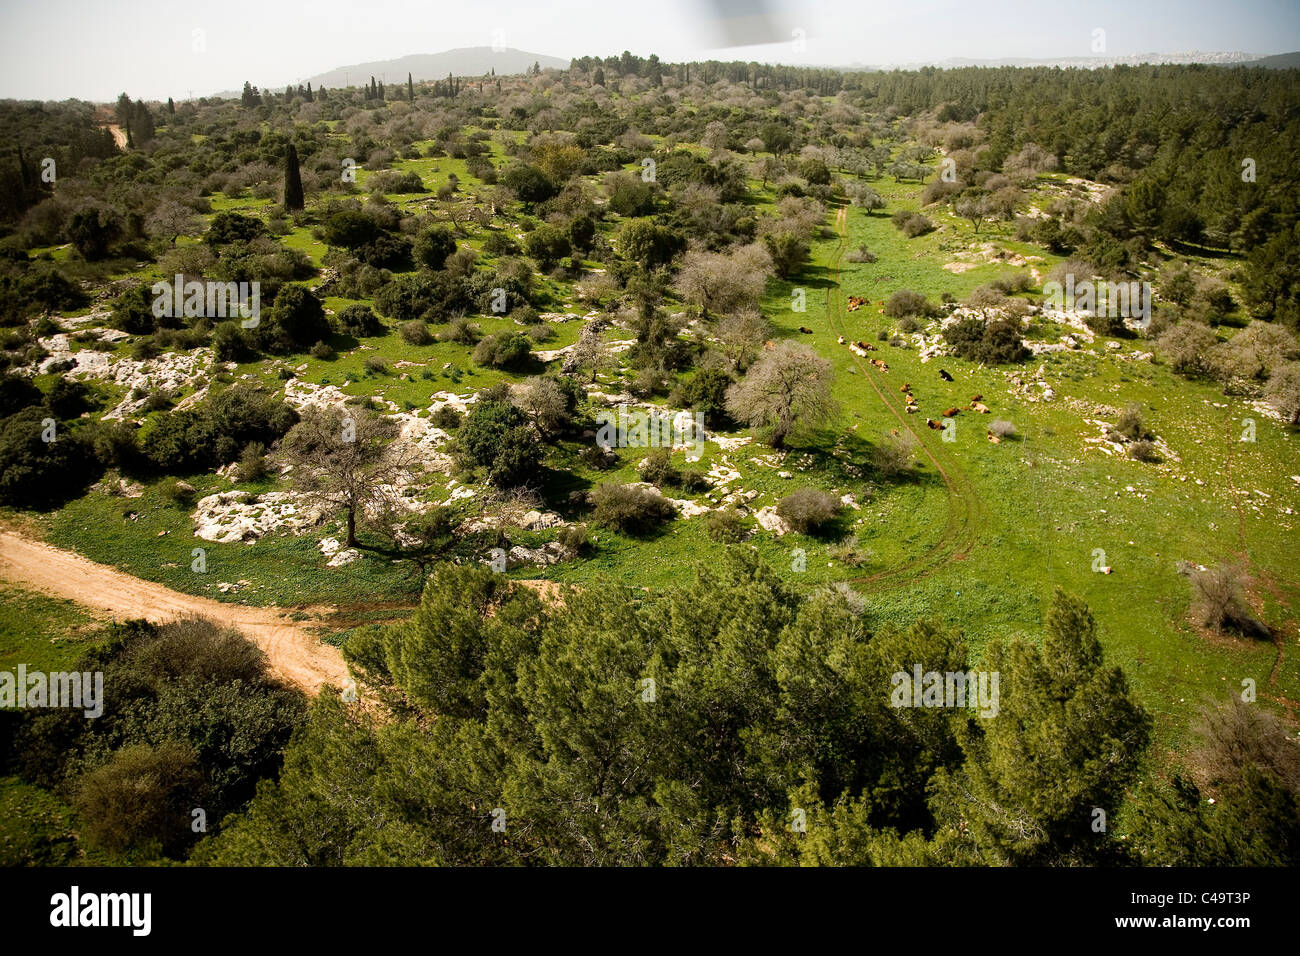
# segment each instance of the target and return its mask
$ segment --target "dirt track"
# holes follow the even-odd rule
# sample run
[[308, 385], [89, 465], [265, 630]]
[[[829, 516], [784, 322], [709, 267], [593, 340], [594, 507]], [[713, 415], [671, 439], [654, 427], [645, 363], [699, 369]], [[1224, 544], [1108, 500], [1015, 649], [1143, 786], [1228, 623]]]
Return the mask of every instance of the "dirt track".
[[143, 618], [160, 621], [191, 614], [200, 615], [241, 630], [266, 653], [273, 674], [313, 695], [326, 683], [341, 688], [349, 677], [339, 649], [323, 643], [308, 629], [312, 621], [292, 621], [282, 610], [229, 604], [177, 592], [159, 584], [145, 581], [9, 530], [0, 529], [0, 578], [46, 594], [61, 597], [120, 618]]

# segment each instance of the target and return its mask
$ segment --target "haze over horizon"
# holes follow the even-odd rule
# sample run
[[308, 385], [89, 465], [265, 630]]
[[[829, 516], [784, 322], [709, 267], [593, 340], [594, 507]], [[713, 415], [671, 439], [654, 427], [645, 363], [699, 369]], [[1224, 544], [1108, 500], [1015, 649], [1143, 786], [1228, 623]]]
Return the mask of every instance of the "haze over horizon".
[[[505, 46], [564, 59], [585, 55], [658, 54], [665, 62], [692, 59], [753, 60], [818, 66], [903, 65], [962, 58], [996, 60], [1240, 51], [1261, 57], [1300, 50], [1300, 6], [1289, 0], [1252, 0], [1229, 7], [1203, 0], [1161, 0], [1141, 5], [1115, 0], [1050, 7], [1024, 0], [987, 4], [932, 0], [900, 8], [867, 7], [853, 0], [813, 0], [809, 2], [734, 0], [620, 6], [615, 16], [587, 0], [557, 0], [542, 6], [513, 0], [493, 0], [474, 7], [414, 0], [376, 0], [363, 6], [344, 0], [296, 0], [273, 6], [248, 0], [138, 0], [128, 3], [56, 0], [36, 5], [10, 2], [0, 14], [0, 98], [112, 101], [122, 90], [142, 99], [184, 98], [237, 89], [246, 80], [272, 89], [351, 64], [468, 47]], [[1105, 53], [1093, 49], [1096, 29], [1105, 30]], [[776, 38], [782, 42], [752, 43], [755, 38]]]

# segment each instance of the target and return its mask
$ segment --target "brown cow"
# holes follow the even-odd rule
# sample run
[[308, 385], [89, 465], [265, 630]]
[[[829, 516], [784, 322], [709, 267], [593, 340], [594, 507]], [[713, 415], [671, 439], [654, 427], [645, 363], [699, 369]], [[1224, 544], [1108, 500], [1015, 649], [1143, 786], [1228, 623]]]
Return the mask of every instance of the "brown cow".
[[971, 403], [982, 401], [982, 394], [976, 394], [971, 397]]
[[990, 442], [994, 444], [1001, 444], [1002, 439], [990, 431], [987, 433], [987, 437]]
[[926, 420], [927, 427], [933, 430], [943, 430], [945, 426], [941, 423], [935, 421], [931, 419]]
[[764, 348], [767, 350], [774, 350], [776, 347], [776, 343], [772, 340], [768, 340], [764, 342]]
[[813, 330], [807, 327], [803, 326], [799, 327], [799, 331], [804, 334], [812, 334]]
[[915, 413], [919, 411], [919, 407], [914, 404], [907, 405], [905, 410], [909, 414]]
[[910, 393], [911, 389], [910, 383], [904, 383], [900, 388], [900, 392], [906, 393]]
[[955, 417], [959, 413], [959, 409], [955, 407], [951, 407], [943, 413], [945, 418], [950, 418]]

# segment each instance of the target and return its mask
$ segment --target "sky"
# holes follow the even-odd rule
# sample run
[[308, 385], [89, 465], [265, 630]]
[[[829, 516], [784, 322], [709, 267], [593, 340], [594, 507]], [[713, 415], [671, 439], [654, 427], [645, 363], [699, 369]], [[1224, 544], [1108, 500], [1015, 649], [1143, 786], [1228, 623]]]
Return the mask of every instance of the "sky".
[[[1262, 55], [1300, 51], [1300, 2], [1293, 0], [919, 0], [476, 0], [0, 0], [0, 98], [111, 101], [122, 91], [143, 99], [183, 98], [239, 89], [246, 79], [261, 87], [282, 87], [335, 67], [469, 46], [503, 45], [555, 57], [656, 53], [665, 61], [717, 58], [833, 66], [938, 62], [955, 56], [979, 59], [1092, 56], [1097, 29], [1104, 31], [1105, 55], [1233, 50]], [[737, 20], [734, 12], [767, 6], [769, 17]], [[735, 47], [727, 38], [753, 44], [755, 23], [769, 43]]]

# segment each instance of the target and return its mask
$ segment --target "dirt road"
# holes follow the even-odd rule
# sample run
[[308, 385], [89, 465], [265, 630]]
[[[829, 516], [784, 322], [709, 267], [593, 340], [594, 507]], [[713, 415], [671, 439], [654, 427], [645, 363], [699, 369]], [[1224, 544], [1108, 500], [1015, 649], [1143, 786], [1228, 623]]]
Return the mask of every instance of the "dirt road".
[[156, 622], [194, 613], [236, 628], [253, 640], [267, 655], [273, 674], [315, 696], [324, 683], [341, 688], [349, 677], [339, 649], [323, 643], [308, 629], [312, 621], [291, 621], [286, 613], [277, 609], [240, 606], [180, 593], [164, 586], [140, 579], [6, 529], [0, 529], [0, 579], [109, 613], [118, 618], [145, 618]]

